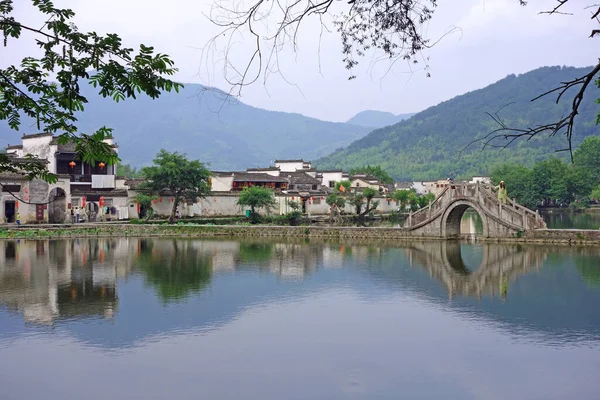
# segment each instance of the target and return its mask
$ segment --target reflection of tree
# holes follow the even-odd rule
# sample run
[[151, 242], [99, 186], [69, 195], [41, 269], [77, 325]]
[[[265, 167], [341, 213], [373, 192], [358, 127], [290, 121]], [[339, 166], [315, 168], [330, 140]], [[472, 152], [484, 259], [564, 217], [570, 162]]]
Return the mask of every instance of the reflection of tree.
[[241, 242], [239, 250], [239, 260], [242, 262], [266, 262], [272, 259], [273, 255], [273, 243], [247, 243]]
[[578, 256], [580, 255], [574, 257], [575, 266], [581, 275], [584, 280], [589, 286], [596, 287], [600, 288], [600, 265], [598, 262], [598, 258], [587, 255]]
[[169, 242], [159, 242], [152, 246], [147, 242], [142, 245], [138, 261], [138, 268], [144, 272], [147, 283], [156, 289], [161, 299], [166, 302], [180, 300], [187, 297], [191, 294], [200, 291], [210, 283], [212, 274], [212, 263], [207, 254], [203, 254], [197, 249], [192, 247], [190, 242], [183, 242], [174, 240]]

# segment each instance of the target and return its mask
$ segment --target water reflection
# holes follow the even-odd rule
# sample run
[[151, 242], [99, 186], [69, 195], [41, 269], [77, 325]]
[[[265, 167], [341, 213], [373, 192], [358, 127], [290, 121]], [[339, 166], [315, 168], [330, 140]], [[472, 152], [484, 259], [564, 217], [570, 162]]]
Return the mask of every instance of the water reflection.
[[[21, 315], [26, 322], [49, 324], [87, 319], [111, 320], [114, 326], [101, 335], [99, 328], [94, 332], [78, 327], [89, 340], [126, 345], [146, 336], [177, 329], [208, 326], [229, 321], [246, 308], [256, 304], [303, 298], [319, 291], [342, 287], [356, 291], [366, 298], [399, 293], [438, 303], [451, 300], [450, 307], [510, 325], [514, 329], [534, 329], [545, 334], [578, 332], [589, 338], [600, 336], [600, 316], [592, 305], [600, 303], [600, 248], [565, 248], [558, 252], [550, 247], [488, 244], [473, 245], [457, 242], [346, 242], [302, 240], [290, 241], [252, 240], [233, 241], [125, 238], [108, 239], [33, 241], [0, 241], [0, 305]], [[179, 305], [169, 308], [169, 315], [161, 314], [160, 307], [171, 304]], [[122, 296], [126, 294], [130, 302], [123, 303]], [[0, 336], [2, 332], [2, 315], [0, 311]], [[107, 340], [110, 332], [115, 338]]]

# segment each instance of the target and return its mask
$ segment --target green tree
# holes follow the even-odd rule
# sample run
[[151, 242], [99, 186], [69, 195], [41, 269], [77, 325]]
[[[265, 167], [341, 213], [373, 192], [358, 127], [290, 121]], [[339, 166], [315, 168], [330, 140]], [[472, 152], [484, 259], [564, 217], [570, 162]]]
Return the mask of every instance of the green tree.
[[595, 184], [600, 184], [600, 136], [590, 136], [583, 141], [574, 152], [574, 162], [576, 166], [583, 168], [588, 169]]
[[377, 177], [381, 182], [385, 184], [389, 184], [394, 183], [394, 180], [390, 174], [379, 165], [374, 166], [366, 165], [368, 166], [359, 167], [351, 169], [350, 174], [354, 175], [355, 174], [368, 174]]
[[302, 206], [299, 201], [294, 201], [288, 200], [287, 203], [291, 210], [292, 211], [288, 212], [286, 216], [291, 226], [292, 225], [298, 225], [302, 218]]
[[142, 208], [143, 206], [146, 211], [145, 221], [151, 219], [154, 214], [154, 210], [152, 207], [152, 202], [157, 199], [157, 195], [151, 195], [144, 193], [138, 193], [132, 197], [132, 201], [139, 203]]
[[357, 191], [350, 194], [348, 201], [355, 207], [356, 214], [361, 218], [368, 214], [376, 209], [379, 204], [379, 201], [373, 201], [373, 199], [377, 193], [377, 191], [370, 188], [366, 188], [361, 191]]
[[208, 182], [210, 173], [200, 161], [196, 160], [188, 160], [185, 155], [177, 152], [170, 153], [163, 149], [159, 152], [154, 160], [154, 165], [150, 167], [145, 167], [140, 172], [147, 181], [140, 185], [140, 190], [146, 190], [153, 194], [166, 194], [174, 196], [174, 200], [169, 219], [169, 223], [173, 223], [175, 219], [175, 213], [180, 202], [185, 199], [195, 202], [198, 197], [202, 198], [211, 191]]
[[330, 206], [336, 205], [340, 210], [343, 210], [345, 206], [346, 202], [346, 201], [345, 197], [338, 193], [332, 193], [328, 195], [326, 199], [326, 203]]
[[256, 186], [252, 186], [242, 190], [236, 204], [241, 207], [248, 206], [251, 210], [251, 218], [253, 222], [258, 222], [260, 217], [256, 210], [263, 208], [262, 209], [268, 210], [276, 206], [276, 201], [274, 197], [274, 192], [270, 189]]
[[[338, 192], [345, 192], [347, 193], [351, 186], [351, 181], [349, 180], [343, 180], [345, 181], [336, 182], [335, 185], [335, 191]], [[345, 188], [342, 190], [339, 189], [343, 186]]]
[[[15, 12], [15, 0], [1, 0], [0, 5], [0, 27], [4, 40], [4, 46], [25, 46], [23, 41], [30, 39], [41, 49], [39, 57], [25, 56], [18, 66], [13, 65], [0, 69], [0, 120], [6, 120], [12, 129], [18, 130], [24, 118], [32, 118], [39, 132], [60, 132], [59, 143], [74, 143], [78, 159], [92, 164], [100, 160], [108, 164], [116, 163], [118, 158], [112, 147], [103, 141], [111, 135], [111, 129], [101, 126], [95, 132], [81, 133], [77, 126], [76, 112], [84, 111], [87, 98], [80, 93], [80, 85], [86, 83], [93, 85], [103, 97], [111, 96], [116, 102], [144, 94], [157, 99], [163, 91], [179, 90], [182, 85], [164, 77], [173, 75], [177, 71], [171, 59], [165, 54], [154, 54], [154, 48], [141, 44], [138, 51], [123, 46], [121, 38], [115, 34], [100, 35], [95, 32], [82, 32], [73, 22], [75, 14], [72, 10], [56, 8], [51, 0], [30, 0], [46, 22], [41, 26], [24, 20], [25, 13]], [[25, 171], [30, 179], [41, 178], [54, 183], [58, 178], [47, 171], [45, 163], [31, 156], [17, 164], [4, 154], [0, 154], [0, 172], [12, 172]]]
[[590, 198], [591, 196], [591, 199], [597, 202], [599, 202], [600, 200], [600, 186], [597, 186], [591, 193]]
[[515, 199], [521, 204], [529, 208], [535, 208], [542, 199], [534, 187], [533, 180], [532, 171], [526, 167], [516, 164], [504, 164], [504, 165], [493, 170], [491, 175], [493, 184], [497, 185], [503, 180], [507, 186], [507, 190], [508, 196]]
[[140, 171], [128, 164], [118, 164], [117, 166], [117, 170], [116, 175], [122, 177], [131, 178], [135, 178], [140, 176]]
[[411, 196], [411, 193], [415, 193], [413, 191], [409, 190], [396, 190], [392, 193], [391, 198], [398, 204], [400, 211], [405, 212], [409, 204], [409, 200]]

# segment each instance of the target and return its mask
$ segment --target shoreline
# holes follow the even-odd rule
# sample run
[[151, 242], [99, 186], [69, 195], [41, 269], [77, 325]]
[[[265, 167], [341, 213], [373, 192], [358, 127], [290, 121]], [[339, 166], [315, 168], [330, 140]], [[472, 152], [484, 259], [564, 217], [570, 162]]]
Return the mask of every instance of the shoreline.
[[[0, 239], [44, 239], [110, 237], [180, 237], [184, 238], [227, 237], [273, 237], [306, 238], [369, 239], [373, 240], [432, 241], [457, 240], [438, 237], [424, 236], [411, 234], [409, 230], [401, 228], [383, 227], [314, 226], [232, 225], [176, 225], [124, 224], [111, 223], [105, 224], [57, 225], [34, 226], [30, 225], [18, 227], [14, 226], [0, 227]], [[458, 239], [484, 243], [505, 243], [583, 245], [600, 245], [600, 230], [556, 229], [542, 229], [525, 232], [520, 237], [488, 238], [466, 235]]]

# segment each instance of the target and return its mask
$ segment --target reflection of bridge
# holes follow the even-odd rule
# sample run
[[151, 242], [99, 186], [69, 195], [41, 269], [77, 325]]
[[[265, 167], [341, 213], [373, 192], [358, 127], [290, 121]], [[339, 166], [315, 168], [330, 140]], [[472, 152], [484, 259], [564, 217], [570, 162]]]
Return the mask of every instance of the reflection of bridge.
[[462, 258], [460, 242], [416, 242], [411, 244], [407, 251], [411, 264], [416, 261], [429, 271], [430, 275], [441, 281], [448, 291], [450, 298], [455, 295], [480, 297], [483, 293], [492, 296], [499, 292], [504, 298], [507, 294], [509, 281], [513, 281], [533, 269], [539, 269], [545, 260], [546, 253], [529, 249], [525, 250], [517, 245], [503, 245], [483, 244], [483, 258], [478, 268], [472, 272], [466, 267]]
[[460, 222], [465, 211], [471, 206], [481, 217], [483, 224], [483, 237], [511, 237], [519, 232], [546, 227], [544, 222], [538, 214], [520, 205], [509, 199], [507, 204], [502, 204], [488, 186], [479, 184], [451, 184], [427, 207], [421, 209], [411, 214], [405, 223], [405, 227], [412, 231], [414, 236], [437, 237], [451, 238], [460, 236]]

